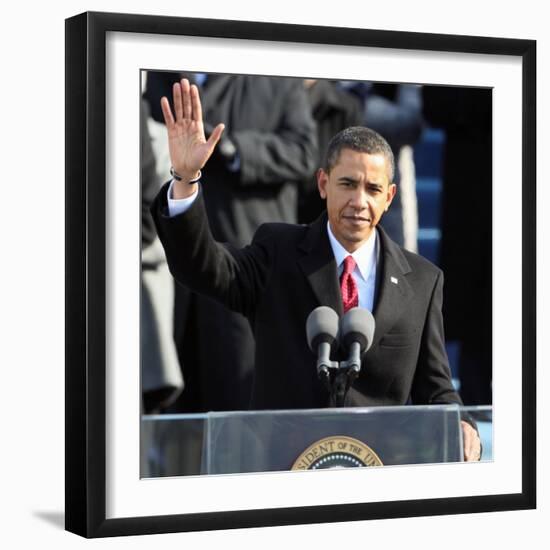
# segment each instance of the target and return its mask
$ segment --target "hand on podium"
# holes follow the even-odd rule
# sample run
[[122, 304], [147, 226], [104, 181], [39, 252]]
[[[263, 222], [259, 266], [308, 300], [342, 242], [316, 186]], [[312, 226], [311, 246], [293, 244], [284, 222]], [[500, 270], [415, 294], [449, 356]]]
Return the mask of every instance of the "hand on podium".
[[463, 431], [464, 453], [464, 461], [479, 461], [481, 456], [481, 444], [478, 432], [466, 421], [461, 421], [462, 431]]

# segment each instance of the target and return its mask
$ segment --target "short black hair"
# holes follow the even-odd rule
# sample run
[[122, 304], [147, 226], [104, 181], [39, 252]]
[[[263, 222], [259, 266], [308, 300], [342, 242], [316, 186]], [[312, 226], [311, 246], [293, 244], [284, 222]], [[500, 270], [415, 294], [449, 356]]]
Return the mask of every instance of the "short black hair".
[[370, 154], [383, 154], [387, 159], [390, 170], [390, 183], [393, 183], [395, 172], [395, 162], [393, 153], [387, 141], [377, 132], [369, 128], [361, 126], [355, 126], [346, 128], [335, 135], [329, 142], [325, 156], [323, 165], [323, 169], [328, 173], [337, 164], [342, 149], [350, 149], [354, 151]]

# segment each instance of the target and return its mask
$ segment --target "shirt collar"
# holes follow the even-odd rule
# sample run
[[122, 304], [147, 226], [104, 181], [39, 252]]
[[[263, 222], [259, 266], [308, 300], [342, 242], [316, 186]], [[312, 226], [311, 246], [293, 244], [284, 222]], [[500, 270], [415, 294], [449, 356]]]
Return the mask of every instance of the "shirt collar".
[[[361, 247], [351, 254], [355, 261], [361, 277], [366, 281], [376, 268], [376, 264], [378, 243], [378, 238], [377, 231], [374, 230], [368, 240], [360, 246]], [[327, 230], [329, 239], [338, 269], [341, 266], [345, 258], [350, 254], [338, 241], [332, 232], [330, 226], [330, 222], [327, 222]]]

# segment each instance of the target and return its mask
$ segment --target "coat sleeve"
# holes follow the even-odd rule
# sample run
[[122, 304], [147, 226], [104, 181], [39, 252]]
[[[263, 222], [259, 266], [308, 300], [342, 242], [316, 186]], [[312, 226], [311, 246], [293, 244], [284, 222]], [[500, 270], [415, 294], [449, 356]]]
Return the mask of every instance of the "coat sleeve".
[[253, 313], [266, 285], [273, 254], [266, 225], [262, 227], [257, 232], [251, 245], [240, 249], [227, 244], [222, 244], [215, 241], [210, 231], [201, 190], [198, 197], [186, 212], [170, 217], [167, 208], [167, 190], [169, 184], [165, 184], [153, 203], [151, 210], [157, 231], [165, 251], [169, 268], [176, 281], [203, 295], [209, 296], [234, 311], [248, 315]]
[[443, 273], [439, 271], [433, 290], [423, 331], [420, 351], [411, 393], [413, 403], [420, 404], [455, 403], [462, 405], [462, 401], [452, 385], [451, 373], [445, 346], [442, 310], [443, 282]]
[[[452, 384], [452, 378], [445, 346], [444, 329], [442, 311], [443, 283], [443, 272], [439, 271], [432, 295], [424, 328], [420, 353], [411, 393], [411, 399], [414, 404], [456, 404], [462, 406], [463, 402]], [[477, 431], [477, 424], [473, 418], [468, 412], [462, 411], [460, 415], [461, 419], [467, 422]]]
[[284, 99], [280, 103], [282, 110], [277, 127], [270, 131], [259, 130], [255, 129], [236, 131], [231, 136], [237, 146], [240, 162], [240, 184], [267, 185], [279, 184], [289, 181], [299, 181], [312, 175], [316, 169], [317, 147], [317, 131], [305, 90], [299, 81], [291, 83], [286, 90]]

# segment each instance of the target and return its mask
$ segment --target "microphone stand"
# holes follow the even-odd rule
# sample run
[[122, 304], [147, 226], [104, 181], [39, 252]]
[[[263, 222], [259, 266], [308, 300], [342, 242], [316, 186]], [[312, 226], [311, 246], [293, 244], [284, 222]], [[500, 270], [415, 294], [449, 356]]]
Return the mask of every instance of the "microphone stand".
[[350, 352], [348, 360], [340, 362], [339, 367], [336, 371], [330, 390], [330, 404], [334, 407], [344, 407], [347, 394], [351, 386], [359, 374], [361, 366], [361, 361], [360, 354], [361, 350], [359, 342], [352, 342], [350, 346]]
[[318, 347], [317, 371], [318, 377], [324, 384], [327, 390], [332, 394], [331, 372], [337, 372], [339, 366], [337, 362], [330, 360], [330, 355], [331, 347], [329, 343], [325, 342], [321, 342]]

